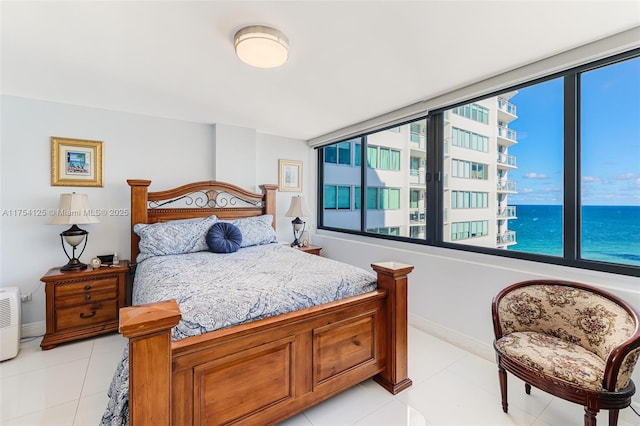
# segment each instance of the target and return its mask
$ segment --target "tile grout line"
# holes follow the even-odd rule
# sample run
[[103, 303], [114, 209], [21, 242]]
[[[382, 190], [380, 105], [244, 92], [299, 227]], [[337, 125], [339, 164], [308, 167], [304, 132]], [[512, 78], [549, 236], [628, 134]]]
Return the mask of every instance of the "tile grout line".
[[88, 361], [86, 367], [84, 376], [78, 397], [75, 410], [74, 415], [71, 426], [75, 425], [78, 414], [79, 407], [82, 397], [82, 395], [89, 371], [89, 370], [94, 352], [95, 346], [95, 340], [92, 341], [91, 349]]

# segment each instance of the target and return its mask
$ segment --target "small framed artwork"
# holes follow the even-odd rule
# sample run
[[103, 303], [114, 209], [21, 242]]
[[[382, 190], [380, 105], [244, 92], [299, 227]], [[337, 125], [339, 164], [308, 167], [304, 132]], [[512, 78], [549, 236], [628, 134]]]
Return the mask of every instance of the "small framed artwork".
[[51, 137], [51, 186], [86, 186], [103, 187], [102, 174], [102, 142], [98, 141], [71, 139], [56, 137]]
[[302, 161], [288, 160], [279, 159], [279, 190], [287, 192], [302, 192]]

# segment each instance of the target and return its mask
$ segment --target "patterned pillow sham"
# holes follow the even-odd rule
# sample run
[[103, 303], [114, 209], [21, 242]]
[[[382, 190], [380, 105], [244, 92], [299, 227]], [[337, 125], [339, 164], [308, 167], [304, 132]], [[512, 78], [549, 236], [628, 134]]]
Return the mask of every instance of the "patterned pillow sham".
[[253, 217], [237, 219], [229, 222], [239, 228], [242, 236], [241, 248], [250, 246], [267, 244], [277, 242], [277, 234], [272, 226], [273, 220], [273, 215], [262, 215]]
[[208, 250], [206, 239], [206, 235], [212, 225], [219, 220], [214, 214], [208, 217], [155, 223], [153, 224], [138, 224], [134, 225], [133, 230], [140, 238], [139, 247], [139, 254], [137, 258], [138, 263], [143, 261], [151, 257], [156, 256], [190, 253]]

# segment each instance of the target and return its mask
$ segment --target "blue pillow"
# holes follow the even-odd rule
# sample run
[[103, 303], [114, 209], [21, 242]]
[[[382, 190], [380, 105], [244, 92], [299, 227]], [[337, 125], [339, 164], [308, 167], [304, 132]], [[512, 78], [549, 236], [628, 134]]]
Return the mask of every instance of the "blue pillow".
[[216, 253], [230, 253], [235, 252], [240, 248], [242, 241], [242, 234], [239, 228], [231, 223], [223, 222], [218, 222], [211, 226], [206, 236], [206, 241], [210, 251]]

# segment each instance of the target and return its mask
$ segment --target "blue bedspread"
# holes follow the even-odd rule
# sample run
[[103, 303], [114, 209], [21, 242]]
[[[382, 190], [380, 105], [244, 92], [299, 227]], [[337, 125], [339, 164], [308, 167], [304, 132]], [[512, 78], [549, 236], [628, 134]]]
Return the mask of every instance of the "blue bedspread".
[[[134, 304], [152, 303], [176, 298], [183, 318], [172, 331], [172, 339], [177, 340], [231, 326], [298, 310], [374, 290], [376, 286], [376, 276], [363, 269], [321, 257], [307, 254], [278, 243], [243, 248], [234, 253], [224, 254], [201, 252], [177, 255], [158, 256], [145, 260], [138, 265], [136, 272], [133, 299]], [[114, 376], [109, 392], [110, 400], [101, 425], [128, 425], [128, 354], [126, 350], [123, 359]]]

